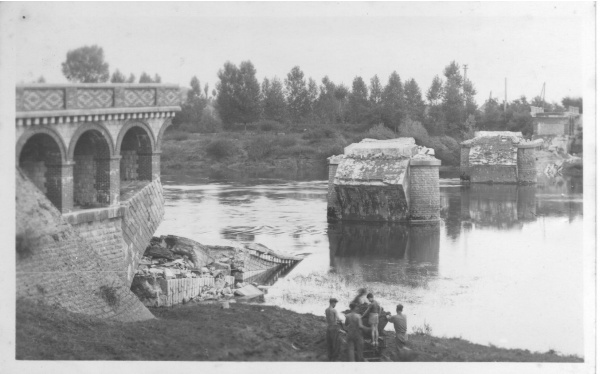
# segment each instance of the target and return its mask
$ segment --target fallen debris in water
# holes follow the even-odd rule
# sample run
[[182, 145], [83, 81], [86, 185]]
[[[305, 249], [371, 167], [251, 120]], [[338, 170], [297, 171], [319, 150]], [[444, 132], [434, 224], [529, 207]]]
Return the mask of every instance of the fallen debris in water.
[[296, 255], [270, 249], [263, 245], [254, 243], [242, 247], [208, 246], [183, 237], [169, 235], [158, 237], [153, 237], [138, 265], [132, 284], [131, 289], [146, 306], [170, 306], [181, 303], [191, 302], [228, 300], [236, 296], [249, 300], [263, 296], [268, 288], [258, 284], [272, 279], [276, 280], [281, 273], [292, 268], [296, 264], [303, 259], [304, 255]]

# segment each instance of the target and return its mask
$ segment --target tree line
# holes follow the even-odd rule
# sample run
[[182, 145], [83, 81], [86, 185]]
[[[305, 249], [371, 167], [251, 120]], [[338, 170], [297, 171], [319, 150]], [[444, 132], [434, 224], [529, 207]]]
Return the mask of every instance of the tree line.
[[[383, 81], [376, 75], [365, 81], [360, 75], [354, 78], [350, 87], [333, 81], [327, 76], [323, 77], [318, 84], [313, 78], [306, 76], [299, 66], [294, 66], [284, 78], [266, 77], [259, 83], [254, 66], [251, 61], [242, 61], [239, 66], [227, 61], [217, 74], [218, 82], [209, 97], [209, 87], [206, 82], [203, 88], [197, 76], [192, 77], [181, 111], [174, 119], [174, 124], [186, 124], [188, 128], [201, 127], [203, 131], [216, 131], [222, 126], [227, 131], [261, 121], [268, 121], [286, 126], [349, 124], [381, 125], [397, 134], [411, 132], [426, 134], [430, 136], [448, 136], [458, 141], [471, 137], [474, 130], [497, 130], [520, 131], [527, 135], [533, 132], [533, 120], [530, 114], [530, 105], [542, 107], [547, 111], [562, 111], [569, 106], [578, 106], [582, 112], [582, 98], [565, 97], [561, 104], [544, 102], [538, 95], [530, 103], [525, 96], [505, 104], [491, 97], [479, 108], [475, 100], [475, 84], [461, 75], [460, 66], [455, 60], [445, 66], [440, 75], [436, 75], [424, 93], [413, 78], [402, 79], [395, 70]], [[101, 47], [94, 45], [68, 51], [66, 60], [62, 65], [62, 71], [69, 81], [87, 83], [101, 82], [124, 83], [135, 83], [136, 77], [132, 73], [127, 77], [117, 68], [111, 75]], [[161, 77], [157, 74], [152, 77], [144, 71], [139, 78], [139, 83], [161, 83]], [[43, 82], [43, 76], [37, 80]]]

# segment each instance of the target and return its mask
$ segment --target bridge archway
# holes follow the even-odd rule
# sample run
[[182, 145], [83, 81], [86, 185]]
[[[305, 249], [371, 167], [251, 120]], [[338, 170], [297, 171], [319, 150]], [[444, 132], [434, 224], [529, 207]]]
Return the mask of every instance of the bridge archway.
[[169, 126], [171, 126], [172, 122], [171, 118], [167, 118], [159, 131], [157, 138], [157, 142], [156, 149], [157, 152], [161, 152], [162, 142], [163, 136], [164, 138], [164, 133]]
[[152, 165], [152, 157], [155, 146], [154, 138], [150, 129], [144, 122], [129, 122], [121, 130], [118, 137], [116, 150], [120, 153], [121, 157], [120, 164], [120, 181], [141, 180], [153, 180]]
[[32, 182], [41, 190], [57, 209], [63, 211], [67, 202], [64, 198], [63, 190], [65, 186], [63, 184], [63, 167], [66, 156], [65, 147], [60, 137], [52, 131], [44, 128], [41, 128], [22, 135], [17, 144], [16, 155], [19, 166]]
[[[70, 152], [74, 164], [73, 174], [74, 186], [73, 197], [75, 206], [85, 208], [104, 206], [110, 205], [114, 200], [111, 196], [115, 187], [111, 177], [111, 158], [112, 154], [111, 150], [110, 141], [102, 132], [97, 129], [92, 128], [81, 132], [78, 137], [73, 139]], [[118, 186], [116, 188], [118, 192]]]

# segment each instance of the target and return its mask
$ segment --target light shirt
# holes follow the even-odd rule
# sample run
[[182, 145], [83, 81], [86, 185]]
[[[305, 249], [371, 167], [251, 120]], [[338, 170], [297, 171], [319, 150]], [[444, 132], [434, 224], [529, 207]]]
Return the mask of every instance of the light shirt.
[[328, 326], [329, 327], [337, 326], [337, 323], [341, 320], [339, 312], [334, 308], [330, 307], [325, 310], [325, 314]]
[[399, 340], [405, 343], [407, 342], [407, 319], [405, 315], [403, 314], [397, 314], [390, 317], [389, 316], [389, 321], [393, 323], [395, 328], [396, 336]]

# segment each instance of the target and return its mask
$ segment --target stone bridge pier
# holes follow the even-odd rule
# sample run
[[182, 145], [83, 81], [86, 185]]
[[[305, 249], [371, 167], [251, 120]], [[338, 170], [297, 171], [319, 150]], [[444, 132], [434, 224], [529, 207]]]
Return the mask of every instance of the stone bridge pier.
[[179, 86], [158, 84], [70, 84], [66, 85], [33, 84], [16, 86], [16, 164], [61, 212], [66, 213], [83, 209], [113, 206], [119, 204], [121, 183], [125, 181], [151, 181], [160, 177], [160, 159], [162, 135], [171, 122], [172, 118], [179, 109]]

